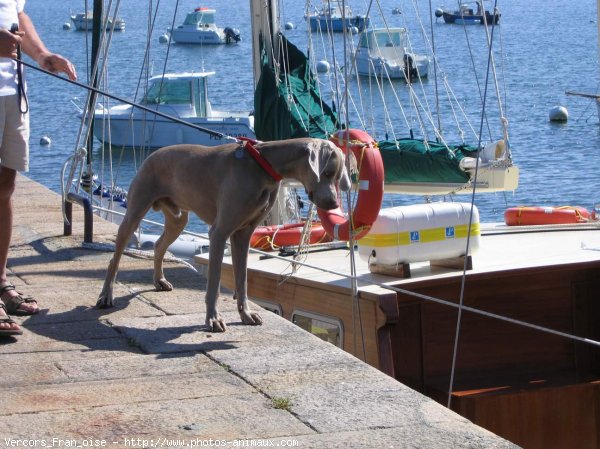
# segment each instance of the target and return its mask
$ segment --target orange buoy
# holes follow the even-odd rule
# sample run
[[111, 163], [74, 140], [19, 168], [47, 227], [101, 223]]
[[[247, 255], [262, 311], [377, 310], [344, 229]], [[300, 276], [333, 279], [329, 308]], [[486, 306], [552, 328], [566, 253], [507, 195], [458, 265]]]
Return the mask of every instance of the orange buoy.
[[504, 215], [505, 223], [510, 226], [544, 225], [555, 224], [567, 224], [584, 223], [590, 221], [592, 217], [588, 210], [579, 206], [564, 206], [552, 207], [530, 206], [511, 207], [506, 210]]
[[[300, 244], [302, 237], [302, 232], [304, 227], [304, 223], [292, 223], [283, 225], [261, 226], [257, 227], [251, 237], [250, 246], [253, 248], [263, 250], [271, 250], [286, 246], [296, 246]], [[328, 235], [323, 227], [320, 223], [312, 222], [308, 244], [314, 244], [323, 243], [332, 241], [332, 238]]]
[[381, 155], [373, 138], [363, 131], [355, 129], [337, 131], [330, 139], [347, 154], [349, 150], [354, 154], [359, 168], [358, 197], [351, 217], [346, 217], [340, 208], [327, 211], [318, 208], [318, 214], [322, 224], [328, 234], [335, 239], [346, 241], [350, 239], [350, 233], [351, 223], [354, 234], [354, 239], [358, 240], [369, 232], [371, 226], [377, 218], [382, 203], [384, 191], [384, 168]]

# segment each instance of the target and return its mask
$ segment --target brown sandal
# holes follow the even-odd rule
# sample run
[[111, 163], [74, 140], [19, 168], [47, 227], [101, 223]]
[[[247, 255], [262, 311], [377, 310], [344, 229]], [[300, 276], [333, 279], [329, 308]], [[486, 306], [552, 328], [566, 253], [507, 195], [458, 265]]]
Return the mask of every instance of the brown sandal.
[[[10, 329], [0, 328], [0, 337], [20, 335], [24, 334], [20, 328], [16, 329]], [[8, 316], [0, 316], [0, 324], [18, 324]], [[0, 300], [0, 309], [6, 311], [6, 307]]]
[[0, 297], [5, 306], [5, 311], [6, 310], [8, 314], [20, 316], [24, 316], [37, 314], [39, 311], [39, 307], [34, 311], [29, 311], [20, 309], [20, 306], [24, 303], [35, 303], [37, 306], [37, 301], [33, 297], [29, 296], [25, 296], [19, 291], [17, 296], [8, 296], [7, 294], [5, 298], [1, 298], [4, 293], [12, 290], [16, 291], [15, 286], [9, 282], [5, 282], [0, 285]]

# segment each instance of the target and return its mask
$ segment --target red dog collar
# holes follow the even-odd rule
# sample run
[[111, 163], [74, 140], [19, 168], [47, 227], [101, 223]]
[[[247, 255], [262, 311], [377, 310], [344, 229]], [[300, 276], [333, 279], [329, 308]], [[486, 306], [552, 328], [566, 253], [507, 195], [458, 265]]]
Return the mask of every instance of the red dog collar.
[[283, 179], [281, 175], [277, 173], [271, 165], [260, 153], [254, 146], [257, 142], [256, 140], [244, 137], [238, 137], [238, 141], [239, 140], [243, 142], [243, 147], [258, 164], [277, 182], [281, 181]]

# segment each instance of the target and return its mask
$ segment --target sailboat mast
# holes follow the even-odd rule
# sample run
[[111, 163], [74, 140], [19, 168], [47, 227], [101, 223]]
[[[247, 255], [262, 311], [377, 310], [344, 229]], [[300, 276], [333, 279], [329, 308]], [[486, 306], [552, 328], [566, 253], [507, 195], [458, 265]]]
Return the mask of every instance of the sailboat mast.
[[[102, 21], [103, 15], [103, 9], [104, 5], [103, 0], [94, 0], [93, 5], [93, 21], [92, 32], [91, 63], [90, 72], [94, 78], [88, 81], [91, 86], [97, 89], [99, 86], [98, 70], [94, 68], [98, 66], [97, 60], [100, 46]], [[89, 133], [87, 145], [87, 157], [88, 173], [92, 173], [91, 166], [91, 158], [93, 147], [93, 141], [94, 137], [93, 130], [93, 120], [90, 120], [89, 128]], [[96, 101], [97, 94], [93, 91], [89, 91], [89, 96], [88, 111], [89, 117], [93, 117]]]
[[278, 59], [277, 53], [279, 49], [278, 38], [280, 30], [278, 12], [277, 0], [250, 0], [251, 25], [252, 31], [253, 64], [254, 84], [258, 82], [261, 71], [261, 50], [260, 45], [261, 39], [270, 63], [273, 64], [273, 58]]

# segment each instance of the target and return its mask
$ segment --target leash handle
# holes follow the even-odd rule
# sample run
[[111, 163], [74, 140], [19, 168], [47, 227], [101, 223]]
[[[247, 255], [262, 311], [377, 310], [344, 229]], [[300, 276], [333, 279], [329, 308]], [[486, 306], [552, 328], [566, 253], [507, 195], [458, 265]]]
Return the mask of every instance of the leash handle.
[[[17, 47], [17, 88], [19, 109], [22, 114], [26, 114], [29, 110], [29, 106], [28, 99], [26, 94], [24, 81], [23, 76], [23, 69], [21, 61], [22, 52], [20, 43]], [[19, 31], [19, 26], [17, 23], [13, 23], [10, 29], [10, 33], [15, 33]]]

